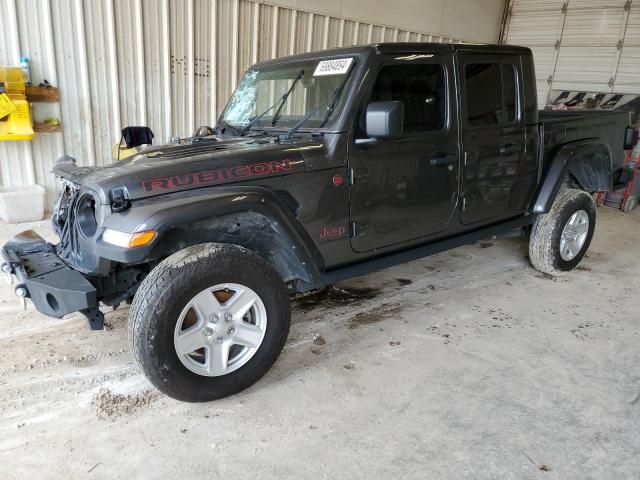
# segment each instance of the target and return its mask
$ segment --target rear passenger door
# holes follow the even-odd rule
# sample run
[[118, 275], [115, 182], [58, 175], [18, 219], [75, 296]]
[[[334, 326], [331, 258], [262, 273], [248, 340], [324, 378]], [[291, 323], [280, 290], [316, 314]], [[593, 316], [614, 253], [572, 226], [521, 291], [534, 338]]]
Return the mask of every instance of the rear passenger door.
[[457, 59], [461, 93], [461, 115], [463, 156], [460, 216], [462, 224], [490, 223], [521, 214], [522, 204], [518, 190], [529, 189], [529, 169], [527, 165], [525, 130], [522, 113], [523, 95], [519, 56], [471, 54], [459, 54]]

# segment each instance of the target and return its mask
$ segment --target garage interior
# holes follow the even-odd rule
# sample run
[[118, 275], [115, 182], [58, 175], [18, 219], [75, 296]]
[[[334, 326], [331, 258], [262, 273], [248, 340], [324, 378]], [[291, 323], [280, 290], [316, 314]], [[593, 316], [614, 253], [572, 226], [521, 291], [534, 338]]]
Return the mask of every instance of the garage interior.
[[[640, 179], [599, 197], [596, 230], [589, 252], [576, 270], [557, 278], [531, 269], [526, 238], [494, 238], [350, 280], [293, 299], [292, 326], [283, 354], [263, 379], [243, 393], [205, 404], [181, 403], [159, 394], [139, 372], [127, 334], [128, 306], [106, 310], [105, 331], [91, 332], [80, 313], [56, 321], [18, 303], [12, 286], [0, 284], [0, 469], [2, 478], [166, 478], [197, 475], [261, 478], [577, 478], [640, 478], [640, 399], [638, 298], [640, 209], [635, 208], [640, 191]], [[56, 158], [71, 153], [82, 166], [111, 165], [122, 128], [131, 124], [151, 127], [156, 145], [190, 135], [201, 125], [214, 125], [243, 73], [255, 62], [314, 50], [381, 42], [504, 43], [530, 47], [534, 54], [539, 109], [627, 109], [636, 127], [640, 102], [640, 3], [622, 0], [400, 0], [392, 6], [371, 0], [307, 1], [179, 0], [4, 0], [0, 5], [0, 65], [16, 67], [27, 56], [33, 87], [44, 84], [45, 99], [32, 100], [31, 113], [36, 131], [32, 140], [0, 141], [0, 193], [40, 186], [43, 191], [26, 190], [25, 206], [41, 200], [44, 219], [18, 223], [0, 221], [0, 245], [22, 230], [33, 229], [50, 242], [57, 240], [48, 220], [60, 187], [50, 173]], [[637, 170], [639, 146], [626, 159]]]

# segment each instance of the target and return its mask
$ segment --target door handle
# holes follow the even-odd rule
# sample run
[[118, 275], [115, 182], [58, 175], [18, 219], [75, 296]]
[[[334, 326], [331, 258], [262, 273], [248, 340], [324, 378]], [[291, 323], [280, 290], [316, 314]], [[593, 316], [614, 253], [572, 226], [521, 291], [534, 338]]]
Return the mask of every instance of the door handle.
[[450, 165], [452, 165], [454, 161], [452, 157], [447, 155], [442, 155], [444, 156], [440, 156], [432, 157], [430, 160], [430, 165], [438, 167]]
[[511, 143], [507, 143], [499, 146], [499, 154], [502, 156], [508, 156], [512, 155], [521, 151], [521, 146], [518, 144]]

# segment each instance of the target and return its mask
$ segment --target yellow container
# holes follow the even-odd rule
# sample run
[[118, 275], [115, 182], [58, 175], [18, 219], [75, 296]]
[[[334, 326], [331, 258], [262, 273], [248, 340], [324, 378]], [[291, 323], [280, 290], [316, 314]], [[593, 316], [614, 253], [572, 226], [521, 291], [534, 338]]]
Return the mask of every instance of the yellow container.
[[113, 160], [118, 161], [123, 160], [136, 154], [139, 152], [140, 148], [134, 147], [127, 149], [126, 145], [122, 144], [114, 144], [112, 152]]
[[24, 99], [18, 99], [12, 98], [12, 102], [17, 109], [0, 121], [0, 140], [29, 140], [33, 139], [35, 134], [32, 127], [29, 102]]
[[7, 116], [9, 114], [16, 110], [15, 106], [7, 94], [3, 93], [0, 93], [0, 120]]
[[0, 83], [4, 83], [5, 93], [12, 95], [25, 95], [25, 78], [22, 69], [18, 67], [4, 67], [0, 66]]
[[[24, 74], [20, 68], [16, 67], [0, 67], [0, 83], [4, 83], [5, 94], [0, 95], [0, 140], [31, 140], [35, 136], [32, 126], [30, 105], [25, 96], [25, 81]], [[6, 109], [7, 113], [2, 113]]]

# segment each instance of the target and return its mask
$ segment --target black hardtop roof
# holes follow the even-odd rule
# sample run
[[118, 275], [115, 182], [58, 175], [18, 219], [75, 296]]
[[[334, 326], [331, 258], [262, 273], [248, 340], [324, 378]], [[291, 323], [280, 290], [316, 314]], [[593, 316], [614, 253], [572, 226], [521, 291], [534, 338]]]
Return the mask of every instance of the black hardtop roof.
[[494, 54], [526, 54], [531, 55], [531, 50], [525, 47], [508, 45], [457, 43], [436, 43], [414, 42], [393, 42], [361, 45], [348, 47], [320, 50], [278, 58], [257, 63], [256, 66], [264, 66], [288, 62], [309, 60], [327, 57], [368, 54], [391, 53], [435, 53], [462, 52], [472, 52]]

